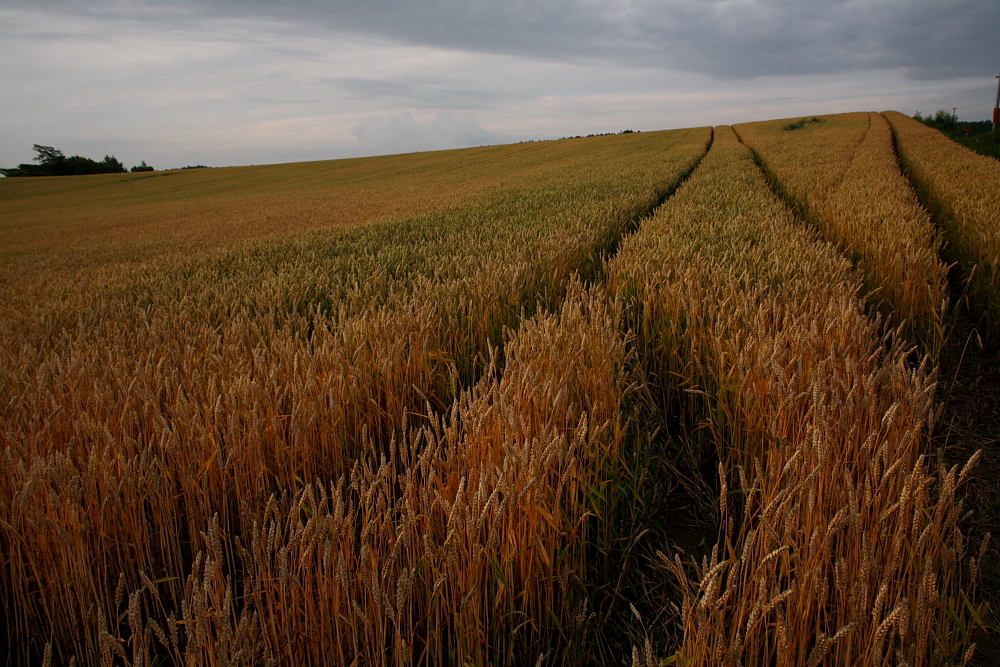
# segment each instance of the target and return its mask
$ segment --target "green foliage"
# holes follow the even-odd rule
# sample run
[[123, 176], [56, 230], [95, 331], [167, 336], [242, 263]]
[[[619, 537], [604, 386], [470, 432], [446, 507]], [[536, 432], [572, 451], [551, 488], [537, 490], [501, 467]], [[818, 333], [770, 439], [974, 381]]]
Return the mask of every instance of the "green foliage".
[[940, 131], [946, 136], [956, 142], [982, 155], [1000, 159], [1000, 144], [992, 135], [992, 122], [987, 120], [979, 121], [959, 121], [956, 116], [944, 110], [939, 110], [932, 116], [923, 116], [919, 110], [914, 114], [912, 118]]
[[2, 174], [6, 177], [19, 177], [38, 176], [47, 175], [42, 173], [40, 167], [36, 165], [22, 163], [17, 168], [0, 168], [0, 174]]
[[140, 172], [155, 171], [153, 167], [146, 164], [143, 160], [140, 165], [133, 166], [130, 171], [134, 173], [136, 172]]
[[[113, 156], [106, 155], [102, 161], [97, 164], [100, 169], [97, 173], [127, 173], [123, 163], [118, 160]], [[85, 158], [79, 158], [86, 164], [92, 162], [94, 162]]]
[[946, 131], [955, 129], [958, 123], [957, 115], [951, 113], [944, 109], [940, 109], [931, 116], [924, 117], [919, 110], [914, 114], [913, 118], [929, 126], [939, 130]]
[[810, 119], [802, 119], [788, 124], [783, 127], [784, 130], [789, 131], [797, 130], [805, 128], [809, 124], [816, 124], [821, 123], [824, 121], [816, 116]]
[[108, 173], [128, 173], [123, 164], [113, 156], [106, 155], [100, 162], [80, 156], [66, 157], [63, 152], [52, 147], [35, 144], [33, 148], [37, 154], [33, 161], [39, 164], [21, 164], [14, 168], [0, 169], [0, 173], [8, 177], [57, 176]]

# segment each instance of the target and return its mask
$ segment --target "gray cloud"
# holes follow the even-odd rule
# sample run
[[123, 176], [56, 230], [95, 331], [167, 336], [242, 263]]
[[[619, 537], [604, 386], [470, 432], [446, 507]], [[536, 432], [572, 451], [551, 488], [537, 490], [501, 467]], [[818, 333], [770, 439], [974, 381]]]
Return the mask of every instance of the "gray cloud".
[[996, 24], [994, 7], [959, 0], [941, 10], [895, 0], [807, 2], [694, 2], [549, 0], [536, 6], [481, 0], [477, 4], [430, 0], [421, 4], [372, 0], [364, 5], [294, 1], [279, 5], [152, 0], [0, 0], [0, 61], [11, 64], [0, 79], [0, 167], [31, 160], [33, 142], [88, 156], [114, 155], [131, 165], [143, 160], [157, 166], [218, 165], [307, 160], [454, 147], [630, 129], [647, 130], [867, 109], [932, 110], [957, 106], [961, 117], [975, 120], [989, 114], [995, 82], [982, 53], [973, 56], [981, 31]]
[[517, 55], [575, 62], [593, 61], [652, 68], [664, 67], [726, 78], [773, 75], [821, 74], [904, 67], [914, 79], [985, 75], [1000, 59], [1000, 44], [993, 35], [1000, 22], [1000, 4], [994, 0], [714, 0], [348, 0], [213, 0], [208, 2], [189, 0], [130, 1], [70, 0], [10, 0], [16, 5], [119, 16], [125, 14], [147, 21], [202, 21], [208, 18], [260, 18], [330, 30], [360, 33], [416, 44], [479, 52]]
[[527, 95], [499, 94], [475, 90], [465, 86], [463, 82], [441, 77], [411, 77], [378, 79], [359, 77], [328, 77], [316, 79], [315, 84], [331, 86], [347, 93], [351, 99], [369, 99], [388, 98], [401, 101], [412, 107], [436, 109], [443, 108], [466, 110], [493, 108], [501, 101], [515, 99], [528, 99]]
[[400, 153], [469, 147], [510, 142], [513, 138], [508, 134], [486, 130], [470, 115], [456, 115], [449, 113], [441, 113], [430, 119], [417, 122], [408, 111], [386, 117], [371, 117], [355, 125], [350, 131], [358, 138], [359, 147], [367, 154]]

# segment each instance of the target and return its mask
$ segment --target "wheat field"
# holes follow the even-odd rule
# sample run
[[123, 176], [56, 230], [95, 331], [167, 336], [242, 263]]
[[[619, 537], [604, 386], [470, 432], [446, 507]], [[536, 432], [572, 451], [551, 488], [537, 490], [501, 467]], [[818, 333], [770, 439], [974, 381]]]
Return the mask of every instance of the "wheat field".
[[[647, 348], [655, 363], [667, 361], [675, 401], [708, 446], [718, 451], [719, 502], [723, 531], [709, 558], [687, 565], [678, 554], [661, 553], [664, 569], [681, 581], [683, 638], [677, 655], [684, 664], [877, 665], [889, 657], [917, 666], [957, 657], [946, 628], [957, 609], [954, 595], [962, 538], [957, 525], [961, 510], [953, 491], [962, 473], [933, 469], [922, 455], [925, 425], [931, 417], [933, 383], [924, 367], [908, 368], [904, 343], [865, 314], [860, 298], [861, 280], [847, 259], [800, 222], [768, 187], [764, 175], [730, 127], [717, 128], [713, 149], [689, 181], [623, 247], [611, 264], [612, 284], [640, 302], [642, 338], [662, 344]], [[739, 489], [738, 504], [731, 501], [728, 489]]]
[[[990, 540], [967, 544], [962, 488], [977, 460], [946, 463], [930, 443], [938, 413], [936, 362], [947, 335], [950, 251], [988, 263], [988, 235], [966, 231], [975, 196], [939, 186], [921, 151], [937, 150], [960, 162], [961, 150], [934, 144], [890, 112], [779, 121], [318, 163], [0, 181], [0, 650], [9, 665], [747, 665], [957, 665], [971, 662], [987, 610], [976, 589]], [[702, 515], [701, 549], [680, 548], [645, 500], [650, 488], [664, 509], [686, 503]], [[977, 308], [990, 318], [989, 270], [960, 265], [974, 281]]]
[[897, 112], [889, 111], [883, 114], [892, 127], [902, 165], [923, 197], [928, 208], [936, 215], [947, 243], [945, 254], [947, 260], [958, 264], [967, 286], [962, 291], [975, 301], [975, 309], [990, 335], [995, 338], [1000, 315], [997, 296], [1000, 289], [1000, 277], [997, 266], [1000, 261], [1000, 194], [996, 185], [1000, 180], [1000, 166], [997, 161], [950, 142], [941, 134]]
[[942, 321], [948, 302], [947, 268], [941, 257], [942, 239], [906, 177], [899, 172], [889, 123], [878, 113], [857, 113], [818, 119], [795, 131], [784, 130], [783, 121], [736, 126], [741, 138], [754, 152], [764, 169], [779, 186], [804, 218], [814, 223], [826, 238], [839, 246], [858, 268], [865, 281], [870, 300], [880, 302], [883, 311], [895, 324], [905, 323], [911, 337], [921, 341], [932, 354], [938, 351], [943, 339]]

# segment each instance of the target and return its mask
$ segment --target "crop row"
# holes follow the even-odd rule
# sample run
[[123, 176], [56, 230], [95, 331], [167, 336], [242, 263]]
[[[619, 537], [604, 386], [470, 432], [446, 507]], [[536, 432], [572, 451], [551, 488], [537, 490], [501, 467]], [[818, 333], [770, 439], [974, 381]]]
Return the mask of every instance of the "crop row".
[[[7, 398], [0, 420], [0, 532], [2, 613], [14, 662], [31, 662], [50, 649], [55, 661], [211, 664], [271, 658], [293, 664], [326, 664], [348, 654], [387, 664], [439, 663], [445, 650], [457, 659], [521, 655], [551, 643], [553, 628], [572, 626], [571, 591], [580, 556], [572, 554], [585, 449], [604, 437], [613, 412], [584, 390], [622, 362], [612, 305], [598, 311], [592, 334], [580, 309], [557, 315], [572, 274], [594, 275], [605, 252], [698, 161], [711, 134], [703, 129], [651, 135], [627, 152], [595, 148], [590, 156], [473, 197], [456, 208], [334, 232], [315, 231], [245, 243], [191, 258], [167, 254], [141, 263], [109, 262], [75, 272], [58, 267], [7, 284], [0, 357], [0, 392]], [[539, 308], [538, 330], [504, 344], [503, 333]], [[576, 323], [563, 334], [552, 319]], [[570, 363], [558, 357], [579, 346]]]
[[971, 295], [976, 314], [985, 325], [990, 338], [995, 338], [1000, 324], [1000, 163], [995, 159], [977, 154], [952, 141], [936, 130], [896, 112], [888, 111], [884, 115], [892, 127], [902, 164], [920, 193], [923, 201], [941, 226], [946, 240], [945, 258], [959, 265], [963, 281], [968, 285], [960, 290]]
[[[719, 541], [700, 563], [664, 548], [658, 564], [682, 611], [678, 664], [927, 665], [961, 661], [969, 642], [962, 630], [980, 559], [965, 554], [958, 487], [972, 468], [936, 468], [925, 455], [934, 417], [934, 371], [912, 362], [910, 340], [938, 351], [948, 293], [939, 237], [896, 164], [889, 126], [880, 115], [858, 113], [790, 126], [771, 123], [704, 129], [628, 137], [628, 151], [594, 141], [589, 154], [560, 161], [415, 215], [333, 230], [314, 229], [218, 245], [189, 257], [178, 249], [129, 262], [134, 246], [110, 245], [76, 269], [29, 254], [25, 276], [4, 273], [0, 394], [8, 398], [0, 417], [0, 596], [11, 663], [150, 664], [576, 664], [586, 659], [594, 628], [594, 561], [606, 557], [628, 449], [655, 445], [658, 432], [694, 448], [690, 472], [718, 494]], [[635, 224], [697, 166], [689, 179], [632, 234]], [[632, 662], [657, 664], [652, 641]]]
[[940, 258], [942, 238], [897, 164], [891, 131], [885, 119], [878, 113], [853, 113], [822, 118], [799, 129], [790, 131], [779, 121], [741, 125], [736, 128], [742, 140], [755, 152], [763, 167], [806, 220], [812, 221], [826, 238], [837, 245], [856, 264], [864, 279], [869, 301], [879, 305], [895, 324], [904, 323], [909, 336], [924, 343], [925, 349], [936, 356], [943, 341], [943, 319], [948, 303], [947, 268]]
[[681, 581], [683, 638], [676, 657], [680, 664], [705, 665], [879, 665], [889, 660], [918, 666], [962, 658], [952, 623], [964, 606], [958, 586], [963, 547], [955, 489], [970, 468], [935, 471], [924, 455], [935, 385], [925, 368], [907, 365], [905, 343], [865, 314], [860, 281], [848, 261], [795, 218], [770, 189], [751, 153], [729, 128], [717, 128], [713, 148], [695, 173], [638, 233], [628, 239], [609, 267], [610, 285], [629, 298], [645, 365], [665, 404], [675, 406], [690, 438], [698, 438], [719, 457], [720, 541], [701, 563], [686, 563], [681, 554], [661, 554], [665, 574]]

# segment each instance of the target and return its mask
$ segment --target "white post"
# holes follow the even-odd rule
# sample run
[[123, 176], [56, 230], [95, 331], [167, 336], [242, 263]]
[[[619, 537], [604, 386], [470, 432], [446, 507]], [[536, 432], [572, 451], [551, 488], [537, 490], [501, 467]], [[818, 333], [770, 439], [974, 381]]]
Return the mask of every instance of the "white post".
[[1000, 122], [1000, 75], [994, 78], [998, 78], [998, 86], [993, 115], [993, 119], [992, 132], [994, 140], [996, 140], [996, 135], [998, 122]]

